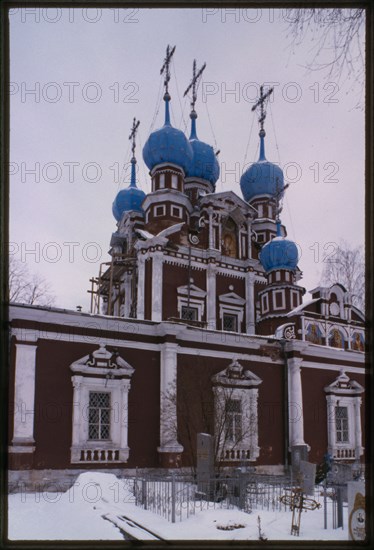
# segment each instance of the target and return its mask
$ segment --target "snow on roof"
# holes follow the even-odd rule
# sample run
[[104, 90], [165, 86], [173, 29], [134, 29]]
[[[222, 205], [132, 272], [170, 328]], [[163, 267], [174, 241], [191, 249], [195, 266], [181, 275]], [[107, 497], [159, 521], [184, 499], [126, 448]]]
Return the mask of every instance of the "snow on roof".
[[312, 299], [303, 303], [289, 312], [286, 317], [290, 317], [301, 312], [303, 309], [312, 304], [318, 301], [321, 298], [316, 298]]

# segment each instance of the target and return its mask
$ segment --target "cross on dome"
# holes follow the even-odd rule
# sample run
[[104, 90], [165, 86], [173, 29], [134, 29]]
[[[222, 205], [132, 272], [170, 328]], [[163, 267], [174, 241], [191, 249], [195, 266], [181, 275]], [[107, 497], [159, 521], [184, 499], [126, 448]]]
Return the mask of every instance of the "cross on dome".
[[265, 103], [268, 98], [269, 98], [274, 89], [273, 87], [269, 89], [265, 94], [264, 91], [264, 87], [262, 84], [260, 87], [260, 96], [258, 100], [252, 108], [251, 110], [254, 111], [258, 108], [260, 108], [260, 115], [258, 121], [260, 125], [260, 134], [259, 132], [260, 137], [265, 136], [264, 123], [264, 122], [266, 118]]
[[206, 63], [205, 62], [196, 74], [196, 58], [193, 62], [193, 76], [191, 82], [184, 93], [184, 97], [185, 97], [192, 87], [192, 96], [191, 107], [193, 113], [195, 110], [195, 105], [197, 97], [197, 90], [200, 79], [201, 76], [206, 67]]
[[166, 51], [166, 57], [165, 57], [163, 65], [160, 71], [160, 75], [161, 75], [165, 72], [164, 84], [165, 88], [165, 96], [168, 95], [168, 86], [170, 79], [170, 65], [171, 59], [175, 51], [176, 47], [175, 45], [171, 50], [169, 45], [168, 44]]
[[131, 176], [130, 187], [136, 187], [136, 177], [135, 166], [137, 162], [135, 156], [135, 151], [136, 145], [135, 140], [137, 131], [140, 124], [140, 120], [136, 121], [136, 118], [134, 117], [130, 135], [129, 136], [129, 140], [132, 140], [132, 145], [131, 172]]
[[132, 149], [131, 147], [132, 153], [132, 157], [135, 157], [135, 151], [136, 145], [135, 140], [137, 131], [140, 124], [140, 120], [136, 121], [136, 118], [134, 117], [130, 135], [129, 136], [129, 140], [132, 140]]

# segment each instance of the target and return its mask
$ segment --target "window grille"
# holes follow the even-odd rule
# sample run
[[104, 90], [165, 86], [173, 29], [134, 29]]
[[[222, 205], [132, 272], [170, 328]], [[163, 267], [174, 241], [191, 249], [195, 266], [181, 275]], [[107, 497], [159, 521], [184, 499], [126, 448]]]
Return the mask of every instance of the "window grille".
[[110, 399], [111, 395], [107, 392], [89, 392], [89, 425], [88, 436], [89, 440], [110, 440], [110, 414], [111, 416]]
[[196, 321], [198, 320], [198, 309], [193, 307], [183, 306], [182, 305], [181, 314], [181, 318], [185, 320]]
[[237, 322], [238, 320], [237, 315], [233, 314], [229, 314], [225, 313], [223, 316], [223, 330], [228, 331], [232, 331], [237, 332]]
[[343, 407], [337, 406], [335, 410], [336, 430], [336, 439], [337, 443], [349, 443], [348, 415], [348, 407]]
[[225, 407], [226, 411], [226, 415], [227, 437], [228, 441], [236, 443], [240, 442], [242, 435], [242, 410], [241, 401], [238, 399], [228, 399]]

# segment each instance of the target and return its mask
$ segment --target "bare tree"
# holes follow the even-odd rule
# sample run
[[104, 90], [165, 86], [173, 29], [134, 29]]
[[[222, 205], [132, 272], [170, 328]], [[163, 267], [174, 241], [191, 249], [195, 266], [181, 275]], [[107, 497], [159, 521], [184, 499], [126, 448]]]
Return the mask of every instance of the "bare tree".
[[[207, 384], [200, 380], [194, 384], [194, 389], [185, 389], [177, 394], [175, 382], [169, 385], [167, 391], [163, 393], [163, 400], [164, 423], [162, 427], [164, 437], [171, 441], [179, 440], [177, 423], [174, 412], [176, 409], [178, 420], [178, 424], [184, 436], [183, 442], [185, 449], [192, 458], [192, 470], [195, 471], [196, 461], [196, 439], [199, 432], [209, 433], [214, 436], [214, 459], [216, 474], [222, 469], [224, 450], [234, 451], [241, 448], [241, 444], [250, 438], [256, 418], [252, 417], [253, 413], [249, 409], [243, 410], [236, 410], [233, 406], [237, 401], [234, 388], [224, 387], [220, 388], [219, 394], [214, 395], [211, 384]], [[231, 460], [226, 458], [226, 462]]]
[[37, 305], [50, 306], [54, 304], [55, 298], [52, 293], [50, 284], [40, 275], [30, 273], [27, 264], [12, 256], [10, 256], [9, 265], [9, 302], [16, 302], [31, 305]]
[[343, 240], [333, 254], [329, 257], [325, 263], [320, 282], [321, 286], [329, 286], [335, 283], [341, 283], [352, 296], [352, 303], [364, 312], [365, 306], [365, 269], [364, 252], [362, 246], [352, 247]]
[[314, 43], [311, 53], [311, 57], [306, 66], [309, 70], [324, 70], [328, 79], [335, 79], [339, 82], [344, 75], [352, 81], [353, 85], [358, 84], [362, 91], [365, 73], [365, 57], [362, 48], [365, 29], [365, 10], [361, 8], [342, 9], [338, 8], [312, 8], [304, 9], [300, 8], [287, 10], [288, 31], [293, 49], [300, 45], [309, 36]]

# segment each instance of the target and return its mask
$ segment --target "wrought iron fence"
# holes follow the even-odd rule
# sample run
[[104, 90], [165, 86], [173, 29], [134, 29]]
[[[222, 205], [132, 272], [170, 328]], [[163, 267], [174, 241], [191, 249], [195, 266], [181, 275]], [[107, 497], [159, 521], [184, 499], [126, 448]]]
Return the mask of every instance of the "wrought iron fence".
[[134, 482], [134, 493], [136, 505], [153, 512], [172, 522], [182, 521], [199, 511], [210, 509], [231, 509], [238, 508], [248, 513], [257, 510], [282, 511], [288, 509], [287, 505], [281, 503], [280, 498], [286, 491], [291, 489], [293, 484], [290, 478], [271, 476], [240, 474], [233, 477], [210, 478], [199, 482], [192, 477], [180, 477], [174, 474], [168, 477], [159, 477], [147, 476], [137, 477]]

